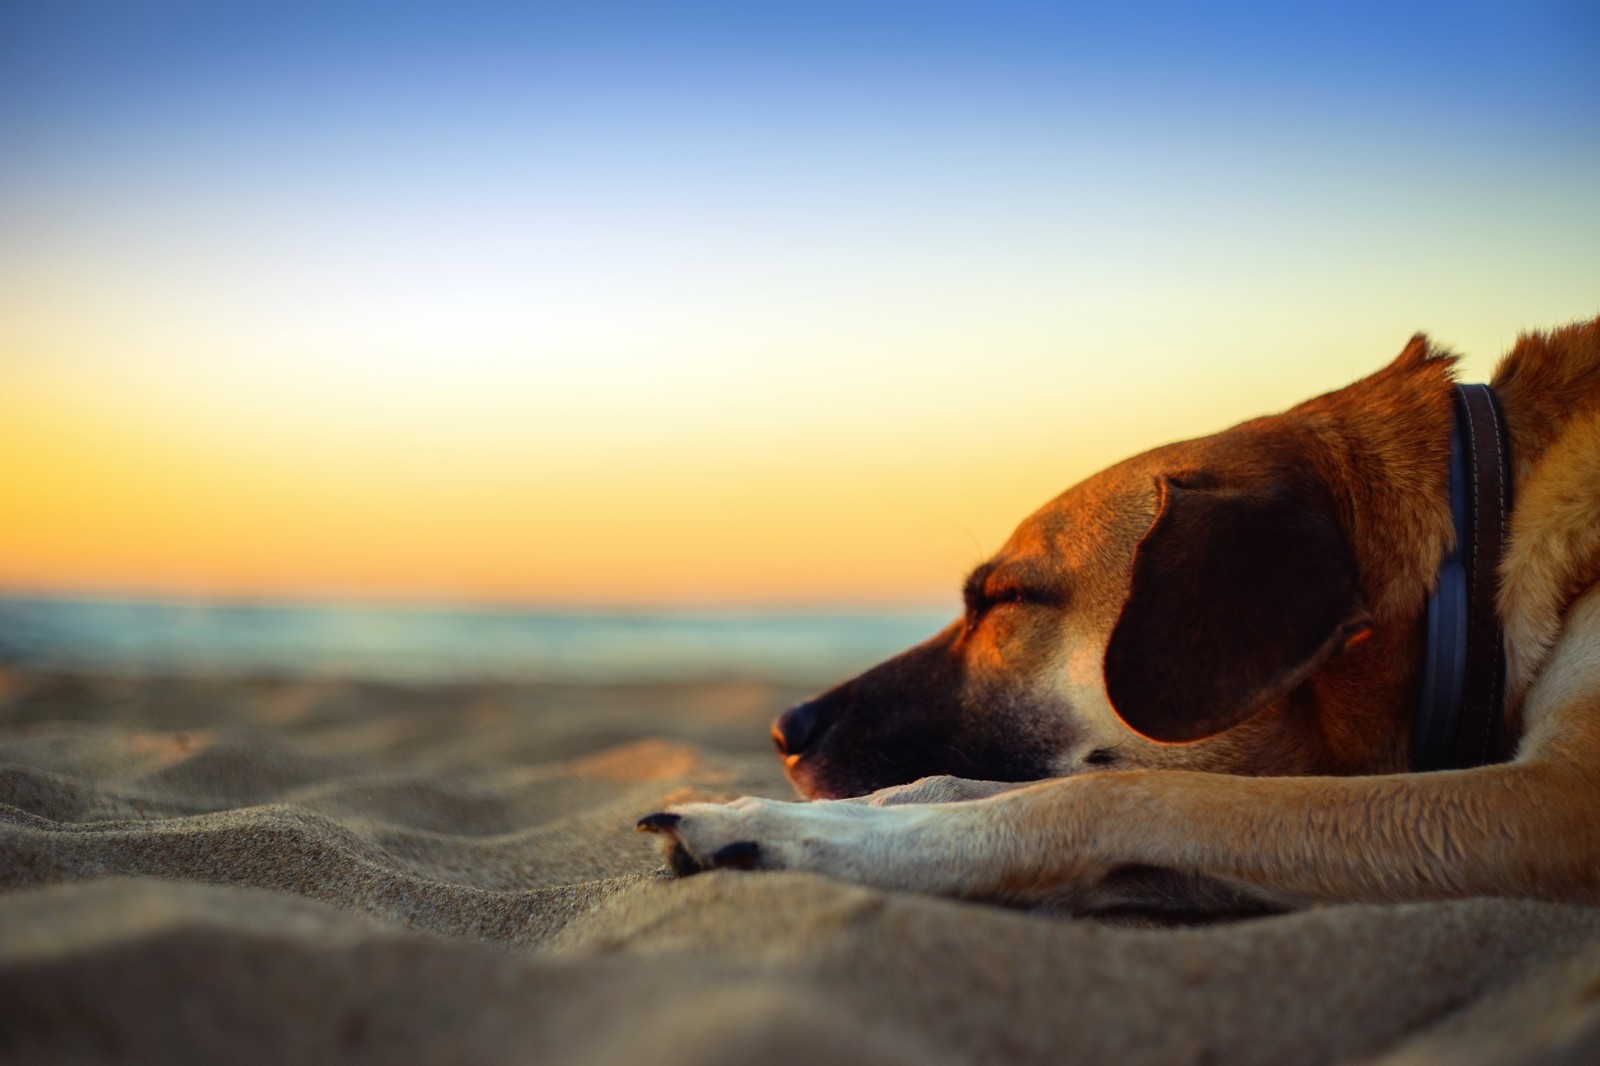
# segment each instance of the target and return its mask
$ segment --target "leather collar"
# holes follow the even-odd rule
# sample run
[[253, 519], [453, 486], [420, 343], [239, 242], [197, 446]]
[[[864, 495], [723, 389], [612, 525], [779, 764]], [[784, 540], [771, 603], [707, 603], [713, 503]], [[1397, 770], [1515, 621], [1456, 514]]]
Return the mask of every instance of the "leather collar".
[[1504, 759], [1507, 745], [1503, 733], [1504, 635], [1496, 609], [1497, 573], [1511, 507], [1511, 477], [1509, 447], [1497, 398], [1488, 385], [1454, 386], [1455, 425], [1452, 431], [1449, 480], [1455, 542], [1441, 562], [1433, 595], [1428, 600], [1426, 656], [1421, 697], [1411, 739], [1412, 768], [1417, 771], [1461, 769]]

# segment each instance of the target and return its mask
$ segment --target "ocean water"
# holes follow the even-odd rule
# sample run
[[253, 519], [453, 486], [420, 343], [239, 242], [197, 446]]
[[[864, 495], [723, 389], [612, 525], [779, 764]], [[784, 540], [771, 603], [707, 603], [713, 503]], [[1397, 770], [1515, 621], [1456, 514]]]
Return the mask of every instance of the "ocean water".
[[0, 664], [141, 674], [198, 673], [217, 675], [348, 676], [411, 682], [462, 680], [636, 682], [753, 677], [812, 684], [841, 679], [934, 634], [954, 613], [927, 611], [794, 613], [746, 612], [612, 613], [217, 604], [0, 599]]

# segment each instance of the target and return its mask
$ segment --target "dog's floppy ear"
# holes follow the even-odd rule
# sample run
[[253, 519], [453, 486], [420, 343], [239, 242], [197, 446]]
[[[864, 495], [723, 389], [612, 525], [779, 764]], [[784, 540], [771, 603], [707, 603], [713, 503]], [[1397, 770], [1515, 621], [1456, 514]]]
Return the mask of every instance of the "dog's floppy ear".
[[1136, 731], [1158, 741], [1191, 741], [1238, 724], [1299, 683], [1369, 625], [1361, 600], [1356, 568], [1341, 532], [1320, 510], [1279, 491], [1186, 486], [1160, 478], [1158, 515], [1136, 548], [1130, 592], [1106, 649], [1105, 674], [1108, 695], [1119, 716]]

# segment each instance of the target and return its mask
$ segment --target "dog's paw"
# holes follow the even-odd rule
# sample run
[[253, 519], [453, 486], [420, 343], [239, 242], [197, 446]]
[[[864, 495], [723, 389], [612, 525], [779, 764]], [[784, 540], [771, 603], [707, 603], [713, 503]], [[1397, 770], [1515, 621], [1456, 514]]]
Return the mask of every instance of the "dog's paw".
[[883, 843], [882, 825], [872, 815], [886, 813], [857, 804], [829, 801], [797, 803], [747, 797], [724, 804], [696, 803], [678, 805], [640, 819], [637, 830], [660, 834], [667, 839], [667, 863], [680, 877], [715, 869], [809, 871], [861, 881]]
[[[761, 848], [756, 841], [738, 841], [718, 847], [708, 853], [703, 843], [697, 855], [679, 836], [680, 831], [687, 835], [689, 828], [683, 825], [684, 815], [675, 811], [666, 811], [645, 816], [635, 825], [638, 831], [664, 835], [666, 842], [666, 862], [673, 874], [685, 877], [714, 868], [741, 869], [761, 869]], [[703, 819], [697, 818], [695, 828], [704, 830]], [[696, 807], [714, 807], [710, 804], [697, 804]]]

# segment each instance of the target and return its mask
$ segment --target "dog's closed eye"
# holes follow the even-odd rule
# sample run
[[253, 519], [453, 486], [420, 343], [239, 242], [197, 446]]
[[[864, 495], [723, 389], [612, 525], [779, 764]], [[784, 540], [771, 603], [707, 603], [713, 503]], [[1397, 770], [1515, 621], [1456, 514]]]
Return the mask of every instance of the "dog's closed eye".
[[969, 575], [963, 588], [968, 628], [975, 626], [989, 610], [999, 606], [1036, 604], [1045, 605], [1059, 605], [1065, 596], [1046, 575], [1035, 566], [1008, 564], [1002, 567], [991, 561], [979, 567]]
[[986, 614], [997, 608], [1015, 605], [1040, 604], [1051, 602], [1051, 598], [1041, 592], [1021, 586], [1010, 586], [995, 590], [984, 589], [967, 596], [967, 626], [969, 630], [976, 627]]

